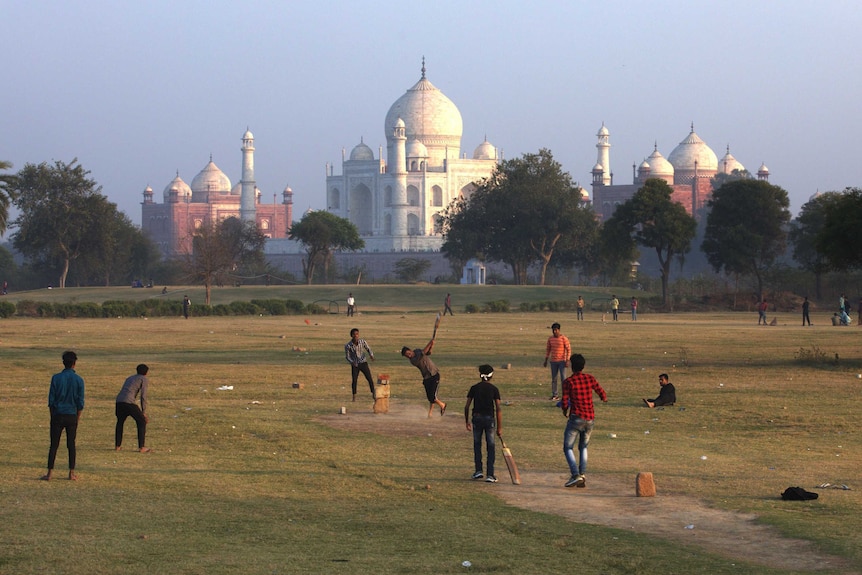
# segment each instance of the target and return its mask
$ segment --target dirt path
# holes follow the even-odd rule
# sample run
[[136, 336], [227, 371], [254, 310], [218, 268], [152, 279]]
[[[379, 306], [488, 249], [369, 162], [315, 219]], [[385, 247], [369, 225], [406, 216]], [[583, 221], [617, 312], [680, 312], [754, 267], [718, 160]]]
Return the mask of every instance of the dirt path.
[[[661, 496], [659, 483], [659, 496], [650, 498], [635, 497], [634, 474], [629, 482], [598, 473], [589, 474], [587, 487], [583, 489], [562, 487], [568, 474], [556, 472], [521, 471], [522, 484], [517, 486], [510, 484], [503, 465], [495, 491], [507, 504], [530, 510], [559, 515], [573, 521], [636, 531], [697, 547], [733, 559], [783, 569], [802, 571], [827, 571], [831, 573], [856, 573], [845, 559], [816, 553], [809, 541], [782, 538], [772, 527], [756, 524], [756, 515], [731, 512], [710, 508], [696, 498], [683, 496]], [[321, 417], [322, 422], [335, 428], [398, 436], [407, 434], [457, 438], [466, 441], [461, 412], [453, 404], [445, 417], [427, 418], [427, 411], [420, 405], [407, 405], [393, 401], [388, 414], [372, 414], [369, 404], [350, 404], [347, 415], [334, 414]]]

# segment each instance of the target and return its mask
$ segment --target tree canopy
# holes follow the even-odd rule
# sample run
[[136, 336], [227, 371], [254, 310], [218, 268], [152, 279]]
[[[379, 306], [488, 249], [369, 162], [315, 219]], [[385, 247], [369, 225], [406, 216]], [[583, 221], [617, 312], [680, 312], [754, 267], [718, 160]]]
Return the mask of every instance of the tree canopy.
[[801, 268], [814, 274], [815, 280], [815, 296], [818, 300], [822, 296], [821, 283], [823, 275], [833, 268], [826, 255], [819, 250], [817, 244], [818, 236], [825, 230], [827, 208], [840, 200], [840, 194], [836, 192], [827, 192], [814, 197], [802, 206], [799, 216], [790, 224], [789, 237], [792, 247], [794, 260], [799, 264]]
[[223, 283], [227, 277], [241, 265], [247, 265], [263, 259], [263, 250], [267, 237], [260, 232], [254, 222], [241, 222], [237, 217], [230, 217], [217, 222], [205, 221], [195, 232], [192, 238], [192, 252], [187, 257], [185, 268], [194, 283], [202, 283], [205, 287], [205, 303], [209, 306], [211, 299], [211, 286]]
[[662, 296], [664, 306], [668, 304], [668, 287], [672, 260], [676, 256], [681, 256], [688, 252], [697, 227], [695, 219], [687, 213], [682, 205], [671, 198], [673, 190], [663, 179], [651, 178], [628, 200], [617, 208], [613, 215], [606, 224], [607, 236], [612, 237], [625, 254], [631, 252], [625, 238], [630, 238], [634, 243], [655, 250], [661, 270]]
[[[15, 183], [17, 177], [13, 174], [6, 174], [0, 173], [0, 234], [4, 234], [7, 228], [8, 212], [10, 205], [16, 197], [17, 188]], [[14, 166], [9, 162], [0, 160], [0, 171], [9, 170]]]
[[293, 224], [289, 233], [289, 237], [300, 242], [305, 248], [308, 258], [302, 262], [307, 284], [312, 284], [316, 267], [322, 263], [324, 270], [324, 281], [328, 274], [328, 268], [334, 251], [340, 250], [353, 251], [362, 249], [365, 244], [355, 225], [348, 220], [337, 216], [327, 211], [313, 211], [305, 214], [301, 220]]
[[595, 239], [595, 220], [590, 209], [582, 205], [578, 188], [547, 149], [541, 149], [538, 154], [525, 154], [520, 158], [505, 161], [498, 165], [490, 177], [478, 183], [478, 187], [469, 198], [461, 200], [451, 206], [444, 214], [444, 239], [443, 252], [464, 262], [471, 257], [503, 262], [511, 266], [516, 284], [526, 284], [528, 267], [535, 262], [540, 265], [539, 284], [544, 285], [547, 268], [557, 249], [564, 245], [571, 250], [585, 249], [587, 243]]
[[57, 160], [52, 166], [44, 162], [38, 165], [28, 164], [17, 174], [14, 185], [15, 204], [21, 212], [13, 224], [17, 230], [12, 238], [14, 247], [36, 263], [59, 268], [59, 287], [65, 287], [71, 264], [86, 254], [94, 254], [114, 240], [110, 232], [113, 219], [118, 213], [115, 205], [100, 193], [102, 187], [89, 177], [89, 173], [74, 159], [68, 164]]
[[756, 279], [758, 298], [763, 298], [764, 274], [785, 251], [787, 233], [784, 226], [790, 221], [789, 200], [786, 190], [762, 180], [742, 179], [727, 182], [714, 192], [708, 204], [710, 208], [702, 248], [714, 270], [732, 274], [751, 275]]
[[815, 238], [815, 246], [818, 252], [822, 254], [832, 268], [842, 270], [858, 268], [862, 267], [862, 236], [860, 232], [862, 228], [862, 188], [847, 188], [841, 193], [832, 195], [823, 205], [823, 224]]

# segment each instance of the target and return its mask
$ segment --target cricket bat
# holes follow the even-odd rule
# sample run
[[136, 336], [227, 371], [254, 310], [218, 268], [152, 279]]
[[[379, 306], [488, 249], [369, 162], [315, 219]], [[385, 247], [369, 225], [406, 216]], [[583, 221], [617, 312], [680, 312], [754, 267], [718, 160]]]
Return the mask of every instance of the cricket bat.
[[500, 441], [504, 458], [513, 484], [516, 485], [520, 485], [521, 483], [519, 472], [513, 456], [510, 449], [508, 448], [503, 440], [502, 436], [500, 436]]
[[439, 311], [436, 316], [436, 318], [433, 331], [432, 340], [437, 338], [436, 337], [436, 336], [441, 319], [442, 315]]

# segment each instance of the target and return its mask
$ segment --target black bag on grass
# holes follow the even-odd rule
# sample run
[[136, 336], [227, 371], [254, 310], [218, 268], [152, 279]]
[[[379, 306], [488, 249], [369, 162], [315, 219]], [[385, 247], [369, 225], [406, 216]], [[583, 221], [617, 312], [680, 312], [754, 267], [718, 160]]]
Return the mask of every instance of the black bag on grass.
[[782, 500], [787, 500], [800, 501], [807, 500], [813, 500], [818, 498], [819, 494], [807, 491], [800, 487], [788, 487], [781, 495]]

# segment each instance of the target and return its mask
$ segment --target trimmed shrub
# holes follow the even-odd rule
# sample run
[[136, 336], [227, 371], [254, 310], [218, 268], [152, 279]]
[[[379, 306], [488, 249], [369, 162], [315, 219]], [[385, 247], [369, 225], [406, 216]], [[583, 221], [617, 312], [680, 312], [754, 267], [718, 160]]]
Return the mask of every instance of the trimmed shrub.
[[16, 307], [13, 303], [5, 301], [1, 301], [0, 304], [0, 318], [8, 318], [12, 316], [16, 313]]
[[493, 313], [506, 313], [510, 311], [510, 302], [507, 300], [494, 300], [486, 303], [487, 310]]
[[478, 306], [475, 304], [470, 303], [465, 305], [465, 313], [479, 313], [480, 310]]
[[38, 305], [35, 301], [29, 300], [20, 300], [17, 305], [17, 315], [25, 317], [38, 317], [39, 315]]

